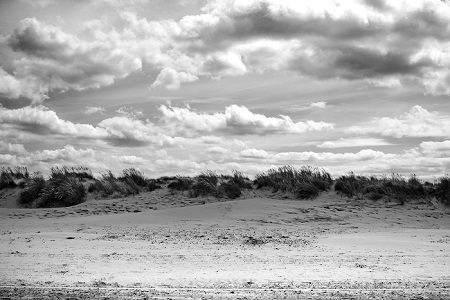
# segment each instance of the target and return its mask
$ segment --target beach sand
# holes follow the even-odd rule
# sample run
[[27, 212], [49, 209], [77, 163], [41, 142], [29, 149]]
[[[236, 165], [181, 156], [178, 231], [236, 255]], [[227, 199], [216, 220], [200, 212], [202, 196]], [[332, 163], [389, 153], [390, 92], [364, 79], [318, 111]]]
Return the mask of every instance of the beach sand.
[[212, 198], [191, 198], [162, 189], [132, 197], [109, 200], [92, 200], [73, 207], [52, 209], [20, 209], [4, 199], [0, 211], [0, 295], [1, 299], [41, 298], [54, 299], [104, 299], [275, 299], [419, 299], [450, 299], [450, 211], [435, 202], [412, 202], [404, 204], [343, 199], [333, 192], [324, 193], [314, 200], [296, 200], [280, 193], [247, 191], [241, 199], [230, 201]]

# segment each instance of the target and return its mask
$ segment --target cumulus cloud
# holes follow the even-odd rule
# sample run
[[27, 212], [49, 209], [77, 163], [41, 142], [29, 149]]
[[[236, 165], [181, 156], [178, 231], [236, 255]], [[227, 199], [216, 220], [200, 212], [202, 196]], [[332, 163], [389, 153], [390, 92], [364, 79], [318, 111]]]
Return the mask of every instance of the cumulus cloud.
[[132, 107], [122, 106], [124, 107], [120, 107], [116, 112], [121, 115], [134, 118], [140, 116], [144, 115], [143, 114], [142, 110], [139, 110], [135, 109]]
[[197, 81], [203, 76], [214, 78], [243, 75], [252, 72], [296, 72], [302, 75], [322, 79], [364, 80], [377, 86], [394, 87], [416, 81], [423, 86], [425, 92], [433, 94], [450, 94], [450, 53], [446, 50], [450, 44], [450, 4], [445, 1], [430, 0], [412, 1], [401, 0], [393, 2], [360, 0], [325, 0], [321, 1], [265, 0], [210, 0], [203, 8], [202, 14], [184, 16], [177, 22], [173, 20], [150, 21], [129, 11], [120, 11], [119, 16], [121, 21], [113, 26], [106, 26], [104, 20], [94, 20], [80, 24], [81, 30], [71, 33], [33, 18], [23, 19], [7, 38], [9, 47], [23, 56], [13, 62], [14, 70], [9, 73], [0, 70], [0, 93], [10, 98], [27, 97], [36, 102], [44, 100], [51, 90], [81, 90], [106, 86], [139, 70], [145, 65], [160, 73], [151, 86], [155, 88], [178, 89], [182, 83]]
[[450, 116], [435, 112], [431, 112], [421, 106], [417, 105], [411, 108], [411, 110], [396, 117], [389, 117], [375, 118], [369, 125], [362, 127], [351, 127], [346, 131], [350, 133], [374, 133], [398, 138], [407, 137], [448, 137], [450, 130]]
[[204, 150], [205, 153], [212, 154], [224, 154], [228, 152], [229, 152], [229, 150], [219, 146], [215, 146], [217, 147], [210, 147]]
[[420, 147], [421, 151], [427, 154], [428, 155], [436, 157], [450, 157], [450, 140], [444, 140], [446, 141], [436, 142], [428, 141], [420, 143], [419, 147]]
[[96, 155], [94, 149], [77, 149], [70, 145], [66, 145], [63, 149], [51, 150], [45, 150], [36, 152], [32, 154], [32, 158], [39, 161], [57, 163], [79, 162], [83, 159], [88, 160]]
[[104, 107], [96, 106], [98, 107], [88, 106], [85, 109], [84, 114], [88, 115], [99, 114], [103, 114], [105, 113], [105, 109]]
[[14, 144], [6, 142], [0, 140], [0, 152], [4, 153], [17, 154], [26, 154], [27, 152], [25, 149], [23, 144]]
[[242, 150], [239, 154], [240, 157], [247, 158], [262, 159], [269, 158], [270, 155], [264, 150], [256, 149], [244, 149], [246, 150]]
[[327, 102], [323, 101], [317, 101], [319, 102], [314, 102], [310, 103], [310, 107], [317, 108], [325, 108], [327, 106]]
[[169, 90], [175, 90], [179, 88], [181, 83], [186, 82], [192, 82], [198, 80], [197, 76], [184, 72], [179, 72], [171, 68], [164, 68], [159, 74], [154, 83], [150, 86], [154, 88], [163, 87]]
[[11, 125], [23, 131], [39, 134], [59, 134], [77, 137], [94, 138], [105, 138], [108, 134], [104, 129], [93, 126], [89, 124], [76, 124], [72, 122], [63, 120], [58, 117], [56, 113], [43, 106], [36, 106], [34, 107], [28, 106], [17, 109], [7, 109], [0, 106], [0, 126]]
[[[443, 50], [450, 41], [450, 5], [444, 1], [425, 0], [419, 1], [397, 1], [393, 3], [385, 3], [381, 1], [330, 1], [290, 1], [258, 0], [244, 1], [228, 0], [226, 1], [209, 1], [204, 10], [205, 14], [183, 17], [179, 23], [182, 38], [191, 41], [190, 47], [198, 51], [211, 52], [230, 50], [242, 55], [242, 61], [246, 61], [256, 69], [267, 69], [267, 63], [272, 64], [269, 69], [289, 69], [307, 75], [322, 78], [365, 79], [377, 85], [388, 86], [397, 86], [403, 81], [412, 79], [420, 81], [429, 93], [448, 94], [450, 54]], [[283, 52], [275, 51], [278, 47], [277, 42], [284, 44]], [[267, 40], [270, 42], [257, 44], [255, 40]], [[281, 62], [276, 56], [284, 57]]]
[[[8, 44], [13, 50], [24, 55], [21, 59], [14, 61], [16, 81], [22, 82], [21, 86], [27, 86], [31, 92], [21, 92], [22, 96], [27, 96], [37, 102], [45, 99], [48, 92], [54, 89], [63, 90], [73, 89], [82, 90], [89, 88], [97, 88], [112, 84], [116, 78], [124, 78], [134, 71], [140, 70], [142, 66], [142, 60], [120, 46], [111, 42], [99, 41], [89, 41], [81, 40], [77, 36], [64, 32], [61, 28], [43, 23], [33, 18], [28, 18], [23, 20], [8, 38]], [[32, 91], [36, 95], [31, 98]]]
[[4, 96], [8, 98], [17, 98], [23, 94], [21, 82], [15, 78], [15, 77], [3, 70], [3, 68], [0, 68], [0, 95]]
[[378, 146], [381, 146], [392, 145], [392, 144], [383, 139], [375, 138], [340, 138], [339, 140], [331, 141], [326, 141], [316, 146], [319, 148], [333, 148], [354, 147]]
[[275, 134], [300, 133], [304, 133], [308, 131], [315, 131], [328, 130], [333, 128], [333, 124], [323, 122], [305, 121], [295, 122], [288, 116], [281, 115], [278, 117], [268, 117], [264, 115], [254, 113], [244, 106], [233, 105], [226, 107], [224, 113], [217, 113], [211, 114], [203, 113], [199, 113], [188, 108], [173, 107], [162, 105], [159, 109], [163, 115], [161, 119], [164, 123], [174, 131], [179, 132], [187, 131], [202, 132], [210, 132], [219, 131], [237, 135], [254, 134], [260, 135]]
[[63, 120], [54, 112], [43, 106], [27, 107], [17, 109], [7, 109], [0, 106], [0, 129], [4, 128], [15, 132], [27, 132], [38, 135], [54, 136], [59, 135], [68, 138], [76, 138], [105, 141], [118, 146], [141, 146], [151, 144], [162, 146], [172, 144], [172, 139], [162, 133], [162, 129], [151, 122], [139, 120], [129, 116], [120, 116], [104, 119], [96, 126], [89, 124], [81, 124]]

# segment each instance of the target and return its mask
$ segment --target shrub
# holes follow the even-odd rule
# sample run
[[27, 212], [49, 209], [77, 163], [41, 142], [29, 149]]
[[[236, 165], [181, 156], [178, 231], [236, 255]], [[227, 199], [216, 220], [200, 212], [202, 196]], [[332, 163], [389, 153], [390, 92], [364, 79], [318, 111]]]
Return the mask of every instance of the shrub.
[[399, 200], [402, 203], [409, 199], [419, 199], [429, 197], [431, 188], [429, 187], [414, 175], [412, 175], [407, 181], [401, 174], [391, 174], [391, 176], [385, 176], [381, 178], [372, 177], [368, 178], [363, 176], [355, 176], [352, 172], [347, 176], [341, 176], [336, 180], [335, 189], [337, 192], [351, 198], [355, 197], [359, 199], [367, 198], [373, 200], [378, 200], [384, 198]]
[[24, 189], [20, 192], [19, 199], [19, 203], [22, 205], [27, 206], [31, 206], [35, 200], [39, 197], [42, 190], [45, 186], [45, 180], [41, 173], [36, 172], [32, 176], [27, 179], [26, 178]]
[[[29, 174], [28, 171], [26, 167], [17, 166], [13, 169], [10, 167], [1, 167], [0, 170], [0, 190], [1, 190], [5, 188], [14, 188], [19, 185], [23, 185], [23, 180], [29, 178]], [[17, 181], [15, 180], [20, 180], [19, 184], [15, 182]]]
[[215, 197], [223, 197], [223, 193], [219, 190], [218, 186], [215, 183], [214, 176], [212, 181], [207, 177], [201, 177], [199, 176], [197, 180], [191, 187], [190, 192], [190, 196], [194, 197], [211, 195]]
[[40, 196], [34, 204], [37, 207], [63, 207], [76, 205], [84, 201], [86, 194], [84, 187], [75, 176], [67, 174], [62, 169], [52, 169], [52, 173], [50, 179], [46, 183], [44, 187], [41, 191]]
[[147, 183], [146, 179], [143, 174], [143, 173], [138, 170], [134, 168], [131, 168], [123, 170], [123, 175], [118, 179], [129, 183], [134, 182], [134, 184], [140, 187], [146, 187]]
[[213, 186], [215, 186], [218, 184], [219, 180], [219, 175], [213, 171], [209, 170], [207, 170], [207, 171], [198, 176], [199, 181], [204, 181], [209, 184]]
[[337, 179], [335, 185], [335, 190], [339, 193], [348, 197], [352, 197], [357, 196], [357, 198], [361, 198], [365, 191], [369, 185], [369, 179], [365, 177], [361, 176], [355, 176], [353, 172], [349, 172], [351, 173], [347, 176], [342, 176]]
[[450, 205], [450, 177], [446, 176], [439, 179], [438, 183], [436, 185], [434, 194], [438, 200], [447, 205]]
[[90, 169], [86, 167], [81, 166], [77, 167], [70, 167], [64, 166], [62, 167], [52, 167], [51, 170], [51, 177], [52, 177], [54, 173], [56, 177], [62, 175], [72, 177], [74, 177], [80, 180], [84, 180], [87, 179], [91, 180], [95, 178], [94, 177]]
[[230, 180], [231, 181], [221, 183], [218, 189], [219, 193], [219, 195], [223, 195], [230, 199], [234, 199], [239, 198], [242, 194], [241, 190], [239, 185], [234, 182]]
[[261, 174], [257, 174], [254, 182], [257, 186], [257, 188], [266, 187], [270, 187], [275, 192], [279, 190], [293, 193], [302, 199], [316, 197], [321, 191], [325, 191], [329, 189], [332, 183], [332, 179], [328, 172], [322, 169], [310, 167], [302, 167], [299, 171], [290, 166], [285, 166], [277, 169], [278, 170], [271, 169], [266, 172]]
[[17, 185], [14, 180], [14, 178], [11, 174], [7, 172], [3, 172], [3, 169], [0, 175], [0, 190], [7, 188], [13, 188], [17, 186]]
[[310, 182], [303, 182], [299, 183], [296, 191], [297, 197], [301, 199], [307, 199], [314, 198], [318, 196], [320, 192], [320, 190], [317, 186]]
[[181, 191], [183, 191], [190, 190], [193, 184], [193, 180], [189, 178], [185, 177], [182, 177], [178, 176], [174, 181], [168, 184], [168, 188], [172, 190]]
[[252, 187], [252, 185], [249, 178], [244, 176], [243, 173], [236, 170], [233, 170], [233, 175], [230, 179], [230, 181], [237, 185], [240, 188], [247, 189], [251, 189]]
[[147, 190], [148, 191], [150, 192], [161, 188], [161, 186], [156, 179], [146, 179], [146, 184], [145, 186]]

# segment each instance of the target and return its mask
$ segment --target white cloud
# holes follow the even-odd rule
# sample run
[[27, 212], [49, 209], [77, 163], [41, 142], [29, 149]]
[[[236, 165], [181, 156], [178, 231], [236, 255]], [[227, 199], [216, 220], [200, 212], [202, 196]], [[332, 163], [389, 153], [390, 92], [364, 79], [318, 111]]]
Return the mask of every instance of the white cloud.
[[30, 90], [21, 91], [21, 95], [29, 98], [36, 102], [44, 100], [48, 92], [55, 89], [64, 91], [69, 89], [82, 90], [89, 88], [97, 88], [112, 84], [116, 78], [124, 78], [132, 72], [142, 69], [142, 60], [131, 53], [120, 45], [107, 41], [90, 41], [82, 40], [75, 35], [64, 32], [61, 28], [43, 23], [33, 18], [23, 19], [20, 24], [8, 38], [8, 43], [13, 50], [23, 54], [22, 59], [14, 61], [15, 69], [14, 76], [21, 86]]
[[426, 155], [432, 157], [450, 157], [450, 140], [444, 140], [446, 141], [438, 142], [430, 142], [432, 141], [421, 142], [419, 146], [421, 151]]
[[319, 102], [314, 102], [310, 103], [310, 106], [314, 108], [325, 108], [327, 106], [327, 102], [323, 101], [317, 101]]
[[133, 118], [144, 115], [143, 114], [143, 112], [144, 111], [135, 109], [132, 107], [122, 106], [124, 107], [121, 107], [117, 110], [116, 111], [118, 114], [132, 118]]
[[88, 115], [99, 114], [103, 114], [105, 113], [105, 109], [104, 107], [96, 106], [98, 107], [88, 106], [85, 109], [84, 114]]
[[123, 163], [125, 164], [132, 165], [137, 166], [135, 165], [149, 164], [150, 162], [149, 160], [144, 158], [132, 155], [128, 155], [124, 156], [120, 156], [118, 157], [118, 161]]
[[23, 144], [16, 144], [5, 142], [0, 140], [0, 152], [4, 153], [21, 154], [26, 154], [27, 152], [25, 149]]
[[45, 150], [38, 152], [32, 153], [32, 158], [39, 161], [55, 163], [68, 163], [79, 162], [83, 160], [89, 160], [95, 156], [95, 151], [92, 149], [76, 149], [70, 145], [66, 145], [63, 149], [51, 150]]
[[316, 146], [319, 148], [333, 148], [352, 147], [356, 147], [377, 146], [381, 146], [392, 145], [392, 144], [383, 139], [375, 138], [341, 138], [341, 139], [333, 141], [326, 141]]
[[32, 107], [28, 106], [27, 107], [16, 109], [7, 109], [0, 106], [0, 127], [11, 124], [22, 131], [25, 131], [40, 134], [51, 134], [49, 133], [89, 138], [103, 138], [107, 137], [107, 133], [104, 129], [93, 126], [89, 124], [76, 124], [59, 118], [54, 111], [49, 110], [43, 106]]
[[265, 151], [264, 150], [254, 149], [244, 149], [246, 150], [242, 150], [239, 154], [240, 157], [247, 158], [262, 159], [269, 158], [270, 155]]
[[450, 94], [450, 53], [446, 50], [450, 44], [450, 5], [445, 1], [430, 0], [412, 1], [401, 0], [389, 3], [383, 1], [349, 0], [296, 1], [290, 0], [221, 0], [207, 1], [202, 14], [183, 16], [179, 22], [172, 20], [150, 21], [122, 8], [150, 4], [143, 0], [118, 1], [120, 21], [94, 20], [82, 24], [71, 33], [33, 18], [23, 19], [8, 37], [9, 46], [22, 57], [13, 62], [14, 70], [9, 73], [0, 70], [0, 93], [10, 98], [27, 97], [36, 102], [44, 100], [52, 90], [80, 90], [103, 87], [142, 69], [143, 64], [160, 73], [151, 86], [177, 90], [182, 83], [195, 81], [203, 76], [216, 78], [246, 74], [250, 72], [295, 72], [305, 76], [322, 79], [335, 78], [349, 80], [365, 80], [377, 86], [396, 87], [412, 81], [420, 83], [428, 94]]
[[164, 116], [160, 119], [175, 132], [191, 131], [198, 132], [209, 132], [220, 131], [238, 135], [251, 134], [265, 135], [271, 134], [303, 133], [309, 131], [315, 131], [328, 130], [333, 128], [333, 124], [322, 122], [306, 121], [294, 122], [290, 117], [282, 115], [278, 117], [268, 117], [264, 115], [254, 113], [244, 106], [233, 105], [226, 107], [224, 113], [215, 113], [213, 114], [199, 113], [188, 108], [168, 107], [162, 105], [159, 109]]
[[390, 136], [398, 138], [407, 137], [448, 137], [450, 130], [450, 116], [435, 112], [431, 112], [424, 108], [416, 104], [410, 111], [393, 118], [389, 117], [375, 118], [371, 123], [366, 126], [355, 127], [351, 127], [346, 131], [349, 133], [363, 134], [368, 133], [373, 133], [380, 134], [384, 136]]
[[174, 90], [179, 89], [181, 83], [186, 82], [192, 82], [198, 80], [197, 76], [184, 72], [179, 72], [171, 68], [164, 68], [159, 74], [155, 81], [151, 86], [151, 87], [155, 88], [159, 87], [163, 87], [170, 90]]
[[229, 150], [219, 146], [215, 146], [217, 147], [210, 147], [204, 150], [205, 153], [212, 154], [224, 154], [228, 152], [229, 152]]
[[0, 67], [0, 95], [2, 95], [8, 98], [17, 98], [23, 94], [22, 89], [21, 82], [19, 81], [13, 76], [9, 74]]

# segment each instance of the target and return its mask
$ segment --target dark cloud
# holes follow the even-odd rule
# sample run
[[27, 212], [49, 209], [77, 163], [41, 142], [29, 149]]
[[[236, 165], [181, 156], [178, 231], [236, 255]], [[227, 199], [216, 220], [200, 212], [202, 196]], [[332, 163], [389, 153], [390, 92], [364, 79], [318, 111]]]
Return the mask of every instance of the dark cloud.
[[[25, 56], [15, 62], [15, 79], [21, 84], [15, 90], [15, 94], [28, 97], [37, 102], [42, 101], [51, 89], [66, 90], [70, 89], [81, 90], [89, 88], [96, 88], [112, 84], [116, 78], [122, 78], [128, 76], [131, 72], [141, 69], [141, 59], [121, 48], [119, 43], [115, 45], [109, 42], [83, 41], [73, 35], [66, 33], [57, 27], [40, 22], [33, 18], [23, 20], [8, 38], [8, 45], [15, 51], [21, 53]], [[35, 97], [29, 97], [31, 93]]]

